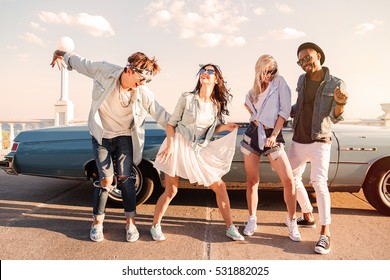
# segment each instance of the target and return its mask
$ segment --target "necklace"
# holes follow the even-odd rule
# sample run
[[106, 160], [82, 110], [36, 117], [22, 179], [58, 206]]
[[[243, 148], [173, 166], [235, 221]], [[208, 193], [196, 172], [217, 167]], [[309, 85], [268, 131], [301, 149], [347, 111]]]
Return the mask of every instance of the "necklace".
[[[121, 85], [119, 83], [119, 91], [118, 89], [119, 97], [119, 101], [121, 105], [123, 108], [127, 108], [130, 105], [131, 101], [131, 92], [128, 97], [125, 93], [123, 93]], [[126, 97], [128, 98], [127, 103], [126, 105], [126, 103], [123, 99], [122, 94], [127, 96]]]

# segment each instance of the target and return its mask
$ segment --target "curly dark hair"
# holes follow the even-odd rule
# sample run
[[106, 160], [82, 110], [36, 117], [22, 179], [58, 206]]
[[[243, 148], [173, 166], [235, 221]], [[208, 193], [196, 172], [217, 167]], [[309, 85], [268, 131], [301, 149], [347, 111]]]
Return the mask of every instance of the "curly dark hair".
[[[229, 109], [228, 111], [227, 104], [232, 100], [232, 94], [230, 94], [230, 90], [226, 86], [226, 82], [223, 77], [222, 72], [219, 66], [211, 63], [206, 64], [202, 65], [201, 66], [197, 73], [197, 77], [200, 73], [200, 70], [205, 69], [208, 65], [214, 68], [217, 83], [214, 87], [213, 91], [210, 98], [212, 102], [216, 105], [218, 109], [217, 116], [221, 122], [224, 122], [223, 114], [229, 116], [230, 114]], [[198, 78], [198, 81], [192, 93], [200, 92], [201, 84], [200, 79]]]

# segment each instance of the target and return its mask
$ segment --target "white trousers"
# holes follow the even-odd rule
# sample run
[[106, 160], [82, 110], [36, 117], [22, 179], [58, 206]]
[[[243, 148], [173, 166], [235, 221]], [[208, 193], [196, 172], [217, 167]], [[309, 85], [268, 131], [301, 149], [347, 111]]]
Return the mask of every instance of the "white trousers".
[[303, 213], [313, 212], [313, 207], [310, 202], [307, 192], [302, 181], [302, 175], [305, 170], [307, 162], [311, 163], [310, 181], [315, 191], [317, 202], [320, 221], [321, 225], [331, 224], [331, 206], [330, 195], [327, 183], [330, 157], [331, 145], [330, 143], [326, 143], [316, 142], [308, 144], [302, 144], [293, 141], [291, 146], [288, 151], [289, 160], [292, 168], [295, 184], [296, 185], [297, 199]]

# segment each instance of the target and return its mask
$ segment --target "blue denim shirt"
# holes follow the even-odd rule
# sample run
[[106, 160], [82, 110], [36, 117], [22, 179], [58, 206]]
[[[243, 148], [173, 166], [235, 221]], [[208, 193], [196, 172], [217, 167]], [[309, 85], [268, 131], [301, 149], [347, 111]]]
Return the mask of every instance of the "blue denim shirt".
[[[343, 91], [345, 91], [345, 85], [344, 81], [334, 76], [330, 75], [330, 70], [326, 67], [322, 67], [325, 72], [324, 80], [321, 83], [316, 94], [314, 105], [311, 136], [313, 141], [331, 137], [331, 131], [334, 124], [344, 119], [344, 112], [336, 118], [334, 115], [334, 108], [336, 107], [336, 103], [334, 99], [334, 91], [337, 86]], [[302, 107], [306, 85], [306, 74], [302, 74], [298, 79], [297, 90], [298, 95], [296, 104], [292, 105], [291, 116], [294, 118], [293, 123], [294, 130], [297, 124]]]
[[191, 142], [191, 146], [196, 150], [198, 150], [202, 147], [206, 147], [214, 133], [216, 128], [220, 123], [220, 122], [217, 116], [217, 111], [216, 106], [213, 106], [214, 110], [214, 120], [212, 125], [208, 129], [205, 135], [198, 137], [197, 138], [196, 131], [198, 124], [198, 117], [200, 110], [199, 92], [192, 93], [188, 92], [182, 94], [179, 99], [174, 111], [169, 119], [168, 124], [172, 125], [175, 129], [175, 132], [178, 132], [182, 134]]
[[[66, 53], [64, 59], [68, 66], [69, 70], [75, 69], [78, 72], [93, 79], [92, 101], [88, 120], [88, 124], [90, 132], [100, 145], [102, 144], [103, 132], [103, 128], [98, 110], [108, 95], [111, 94], [117, 84], [124, 67], [111, 64], [103, 61], [99, 62], [90, 61], [75, 54]], [[165, 127], [170, 115], [154, 98], [153, 93], [145, 86], [140, 86], [137, 90], [136, 99], [131, 108], [134, 118], [131, 129], [133, 148], [133, 162], [138, 165], [141, 161], [145, 138], [145, 129], [144, 127], [145, 119], [149, 114], [161, 125]]]

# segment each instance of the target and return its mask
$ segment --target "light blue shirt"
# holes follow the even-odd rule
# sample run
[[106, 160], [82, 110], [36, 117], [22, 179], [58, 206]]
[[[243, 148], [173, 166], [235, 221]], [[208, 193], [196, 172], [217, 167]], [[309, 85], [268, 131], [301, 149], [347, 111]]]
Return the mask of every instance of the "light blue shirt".
[[180, 97], [174, 111], [171, 116], [168, 123], [174, 127], [175, 127], [175, 132], [181, 133], [191, 142], [191, 146], [196, 150], [198, 150], [202, 147], [206, 147], [214, 133], [217, 126], [221, 123], [217, 117], [217, 111], [216, 106], [213, 106], [214, 110], [214, 119], [213, 123], [207, 130], [205, 134], [201, 136], [197, 136], [197, 127], [199, 123], [198, 118], [200, 110], [199, 97], [199, 91], [194, 93], [183, 93]]
[[259, 148], [263, 150], [267, 138], [265, 133], [264, 126], [271, 128], [274, 128], [277, 120], [279, 116], [283, 117], [286, 121], [289, 118], [291, 109], [291, 91], [285, 80], [282, 76], [278, 75], [273, 78], [273, 80], [268, 84], [269, 89], [268, 94], [259, 109], [257, 110], [250, 100], [251, 91], [248, 92], [245, 99], [245, 103], [250, 107], [253, 113], [251, 116], [250, 121], [258, 120], [259, 124], [258, 129], [258, 134]]

